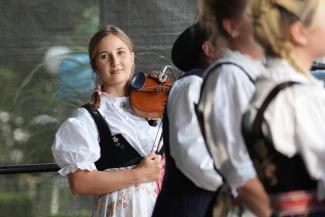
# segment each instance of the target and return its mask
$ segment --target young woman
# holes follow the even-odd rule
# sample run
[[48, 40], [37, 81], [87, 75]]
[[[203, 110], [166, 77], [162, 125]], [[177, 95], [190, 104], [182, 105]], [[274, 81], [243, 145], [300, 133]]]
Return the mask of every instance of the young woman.
[[[200, 0], [200, 18], [209, 30], [216, 32], [226, 41], [227, 46], [224, 50], [222, 56], [213, 64], [208, 68], [202, 86], [200, 100], [198, 106], [198, 116], [201, 122], [202, 131], [210, 151], [213, 157], [216, 167], [223, 176], [226, 182], [235, 196], [239, 195], [239, 199], [258, 216], [269, 216], [271, 212], [268, 202], [267, 196], [259, 180], [257, 179], [255, 170], [247, 152], [241, 133], [241, 119], [242, 115], [247, 108], [250, 100], [255, 90], [255, 80], [265, 68], [262, 63], [263, 55], [263, 50], [254, 39], [252, 29], [252, 20], [250, 10], [251, 0]], [[261, 207], [256, 201], [265, 201]], [[204, 22], [207, 20], [211, 22]]]
[[202, 75], [205, 68], [217, 58], [219, 49], [215, 44], [208, 39], [208, 35], [197, 22], [184, 31], [177, 39], [174, 44], [172, 50], [172, 58], [174, 65], [186, 73], [176, 81], [173, 86], [169, 95], [166, 112], [163, 121], [163, 126], [164, 144], [166, 156], [166, 172], [161, 191], [158, 196], [152, 217], [205, 217], [209, 212], [209, 208], [213, 206], [215, 192], [222, 183], [222, 179], [214, 168], [212, 159], [208, 152], [201, 133], [195, 113], [194, 104], [198, 101], [200, 89], [202, 81]]
[[150, 126], [145, 119], [134, 115], [130, 107], [128, 99], [128, 86], [134, 67], [134, 55], [132, 42], [122, 30], [113, 26], [107, 26], [96, 33], [89, 42], [89, 56], [91, 60], [91, 66], [101, 82], [101, 93], [96, 92], [95, 103], [77, 109], [72, 117], [63, 122], [56, 134], [54, 143], [52, 148], [54, 157], [57, 163], [61, 167], [60, 174], [68, 176], [70, 187], [73, 194], [98, 195], [93, 212], [93, 216], [128, 217], [150, 217], [157, 197], [156, 181], [159, 177], [162, 169], [159, 155], [152, 153], [157, 145], [155, 141], [158, 131], [158, 127]]
[[281, 216], [325, 216], [325, 142], [324, 138], [325, 130], [325, 96], [323, 83], [312, 76], [309, 71], [315, 59], [325, 55], [325, 2], [321, 0], [283, 0], [279, 1], [263, 0], [258, 0], [253, 4], [254, 20], [254, 27], [257, 39], [265, 49], [267, 56], [267, 71], [257, 81], [257, 89], [256, 94], [243, 120], [243, 127], [248, 149], [253, 160], [259, 176], [271, 199], [271, 203], [275, 213]]

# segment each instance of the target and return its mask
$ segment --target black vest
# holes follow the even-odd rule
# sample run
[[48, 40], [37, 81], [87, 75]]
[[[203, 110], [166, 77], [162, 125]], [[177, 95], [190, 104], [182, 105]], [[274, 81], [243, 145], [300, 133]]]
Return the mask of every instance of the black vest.
[[[281, 90], [298, 83], [294, 82], [285, 82], [276, 86], [268, 95], [258, 111], [253, 124], [252, 131], [248, 131], [243, 125], [243, 136], [250, 156], [253, 162], [259, 177], [268, 193], [277, 193], [298, 190], [308, 190], [316, 188], [317, 182], [311, 178], [300, 155], [298, 153], [292, 157], [288, 157], [282, 154], [275, 149], [271, 138], [264, 136], [262, 129], [262, 125], [265, 121], [263, 116], [266, 109], [270, 103]], [[244, 114], [243, 120], [243, 124], [247, 118]]]
[[88, 104], [81, 106], [86, 109], [90, 114], [94, 120], [98, 130], [99, 135], [100, 155], [100, 159], [95, 162], [95, 164], [98, 170], [102, 171], [106, 169], [113, 168], [125, 167], [134, 165], [139, 163], [143, 158], [126, 140], [121, 134], [119, 134], [112, 136], [109, 126], [98, 110], [94, 111], [90, 108], [92, 107]]

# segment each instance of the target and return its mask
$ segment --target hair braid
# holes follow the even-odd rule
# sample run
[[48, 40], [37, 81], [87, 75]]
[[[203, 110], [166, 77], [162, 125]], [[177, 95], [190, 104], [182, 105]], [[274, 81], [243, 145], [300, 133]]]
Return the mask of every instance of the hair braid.
[[100, 101], [101, 87], [99, 84], [95, 89], [91, 97], [91, 99], [89, 103], [91, 107], [92, 111], [95, 111], [99, 109], [101, 100]]
[[256, 38], [265, 49], [266, 54], [286, 59], [296, 70], [303, 73], [307, 73], [297, 62], [294, 53], [294, 45], [291, 43], [288, 30], [291, 24], [300, 19], [306, 26], [312, 24], [312, 13], [317, 5], [310, 2], [316, 3], [320, 0], [255, 0], [252, 11], [254, 23], [254, 33]]

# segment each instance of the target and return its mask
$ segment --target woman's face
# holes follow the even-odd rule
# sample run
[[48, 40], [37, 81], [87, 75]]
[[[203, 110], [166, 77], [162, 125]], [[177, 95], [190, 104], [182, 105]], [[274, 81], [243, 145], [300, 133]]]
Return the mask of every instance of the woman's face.
[[98, 44], [95, 50], [95, 60], [96, 72], [100, 78], [104, 86], [109, 86], [110, 88], [119, 87], [126, 85], [129, 81], [131, 76], [133, 64], [134, 64], [134, 54], [120, 38], [112, 34], [104, 37]]
[[233, 32], [230, 32], [231, 41], [230, 39], [228, 45], [231, 49], [238, 50], [243, 53], [247, 54], [253, 58], [259, 59], [263, 56], [263, 51], [259, 44], [256, 41], [253, 34], [253, 19], [250, 10], [250, 0], [247, 1], [246, 10], [245, 8], [241, 15], [231, 20], [233, 24], [234, 28], [233, 27]]
[[[325, 13], [322, 13], [324, 14], [320, 15], [319, 20], [317, 20], [317, 25], [307, 30], [308, 45], [307, 45], [311, 52], [313, 56], [313, 58], [317, 58], [320, 57], [325, 56], [325, 42], [324, 44], [325, 36]], [[325, 12], [325, 10], [322, 11], [324, 11]]]
[[250, 2], [251, 1], [246, 1], [248, 2], [245, 9], [242, 13], [240, 17], [236, 18], [238, 35], [239, 39], [243, 41], [250, 41], [253, 37], [253, 27], [252, 25], [253, 21], [249, 6]]

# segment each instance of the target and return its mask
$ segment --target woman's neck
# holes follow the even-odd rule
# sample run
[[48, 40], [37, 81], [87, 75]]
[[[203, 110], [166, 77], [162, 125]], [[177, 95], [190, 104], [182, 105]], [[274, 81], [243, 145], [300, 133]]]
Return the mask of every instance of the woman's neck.
[[264, 54], [264, 52], [262, 48], [255, 42], [252, 42], [244, 43], [240, 41], [231, 40], [233, 41], [229, 41], [228, 46], [229, 49], [234, 51], [236, 50], [251, 57], [253, 59], [259, 60], [259, 59], [263, 58]]
[[103, 85], [102, 90], [103, 88], [103, 91], [113, 96], [120, 97], [129, 95], [128, 94], [128, 85], [122, 84], [120, 85], [113, 85], [115, 86], [107, 85]]
[[304, 50], [299, 48], [294, 51], [296, 64], [302, 69], [304, 73], [310, 74], [310, 70], [312, 66], [313, 62], [315, 58], [307, 52]]

